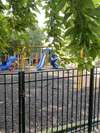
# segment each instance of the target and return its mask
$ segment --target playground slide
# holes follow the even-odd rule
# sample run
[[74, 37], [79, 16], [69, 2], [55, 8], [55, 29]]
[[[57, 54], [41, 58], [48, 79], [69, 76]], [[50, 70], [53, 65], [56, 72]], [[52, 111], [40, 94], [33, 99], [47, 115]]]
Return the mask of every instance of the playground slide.
[[46, 54], [43, 53], [39, 63], [37, 66], [37, 69], [40, 70], [42, 69], [45, 63]]
[[[44, 67], [46, 55], [50, 53], [51, 49], [47, 48], [43, 51], [41, 58], [40, 59], [39, 65], [38, 63], [37, 68], [37, 70], [40, 70]], [[50, 59], [51, 64], [54, 69], [58, 69], [57, 59], [58, 59], [56, 55], [54, 53], [51, 57], [51, 61]]]
[[6, 64], [2, 64], [0, 65], [0, 69], [1, 71], [8, 70], [9, 70], [13, 62], [14, 63], [17, 59], [17, 57], [15, 56], [10, 56], [7, 61]]

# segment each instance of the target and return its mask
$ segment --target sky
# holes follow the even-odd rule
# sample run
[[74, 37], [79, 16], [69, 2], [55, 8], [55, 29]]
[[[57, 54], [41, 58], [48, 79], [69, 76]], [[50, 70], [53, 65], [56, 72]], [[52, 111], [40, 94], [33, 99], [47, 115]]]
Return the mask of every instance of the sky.
[[[38, 23], [39, 27], [44, 28], [45, 26], [44, 22], [45, 20], [45, 12], [46, 11], [42, 10], [42, 8], [39, 8], [40, 12], [41, 13], [37, 13], [37, 15]], [[1, 0], [3, 3], [4, 5], [6, 2], [6, 0]]]
[[4, 5], [6, 2], [6, 0], [1, 0], [3, 3]]
[[37, 16], [39, 27], [44, 28], [45, 26], [44, 22], [45, 20], [45, 11], [40, 8], [40, 13], [37, 13]]

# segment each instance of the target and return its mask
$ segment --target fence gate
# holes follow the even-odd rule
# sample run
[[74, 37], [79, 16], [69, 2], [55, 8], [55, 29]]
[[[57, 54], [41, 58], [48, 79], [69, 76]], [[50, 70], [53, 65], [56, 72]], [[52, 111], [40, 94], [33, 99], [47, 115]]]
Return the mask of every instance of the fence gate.
[[92, 133], [92, 131], [99, 131], [100, 117], [100, 77], [99, 68], [95, 68], [94, 70], [91, 70], [91, 73], [85, 70], [80, 72], [76, 69], [68, 70], [64, 70], [62, 69], [58, 70], [42, 71], [26, 73], [22, 71], [18, 73], [12, 74], [1, 74], [0, 77], [0, 132], [3, 133], [67, 133], [65, 132], [72, 133]]

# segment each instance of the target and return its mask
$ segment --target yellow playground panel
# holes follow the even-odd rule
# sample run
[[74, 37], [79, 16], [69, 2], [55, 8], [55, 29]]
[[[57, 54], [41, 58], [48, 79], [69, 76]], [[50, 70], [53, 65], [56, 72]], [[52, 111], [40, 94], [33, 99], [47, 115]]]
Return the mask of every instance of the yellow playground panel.
[[[31, 52], [29, 57], [28, 58], [27, 53], [21, 54], [19, 55], [18, 62], [18, 68], [24, 68], [29, 65], [34, 67], [35, 66], [38, 64], [42, 54], [43, 49], [48, 47], [46, 46], [35, 46], [31, 47]], [[48, 65], [49, 67], [49, 55], [47, 55], [45, 63], [47, 67]]]
[[[48, 47], [46, 46], [35, 46], [31, 48], [33, 49], [31, 53], [32, 65], [35, 65], [39, 63], [40, 58], [42, 54], [43, 49]], [[49, 54], [46, 58], [46, 65], [49, 65]]]

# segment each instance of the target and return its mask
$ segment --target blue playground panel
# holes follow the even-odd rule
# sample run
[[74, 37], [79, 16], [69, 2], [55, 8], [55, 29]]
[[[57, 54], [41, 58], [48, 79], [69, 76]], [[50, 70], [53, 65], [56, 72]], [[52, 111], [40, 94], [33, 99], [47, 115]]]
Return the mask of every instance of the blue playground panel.
[[1, 63], [0, 68], [1, 71], [8, 70], [9, 70], [13, 62], [14, 63], [17, 59], [17, 57], [15, 56], [10, 56], [5, 63], [6, 64], [2, 64]]

